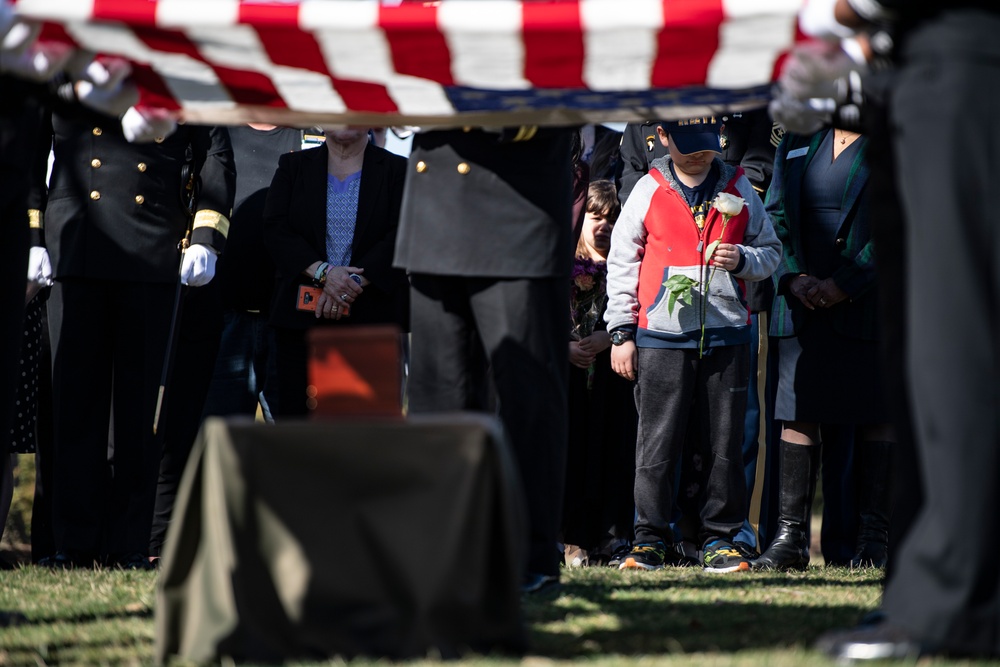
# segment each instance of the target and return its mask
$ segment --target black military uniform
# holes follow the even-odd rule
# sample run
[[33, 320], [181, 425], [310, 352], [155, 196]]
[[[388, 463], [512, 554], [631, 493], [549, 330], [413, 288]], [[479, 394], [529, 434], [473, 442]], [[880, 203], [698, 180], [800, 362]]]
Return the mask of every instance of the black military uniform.
[[[53, 521], [56, 550], [53, 565], [90, 564], [95, 558], [130, 567], [145, 563], [162, 442], [153, 436], [152, 423], [178, 276], [179, 242], [185, 235], [189, 217], [182, 196], [187, 171], [193, 167], [199, 179], [191, 241], [222, 251], [229, 225], [235, 178], [227, 130], [182, 125], [174, 134], [147, 144], [128, 144], [116, 119], [80, 111], [78, 116], [55, 111], [52, 115], [54, 161], [46, 212], [48, 242], [56, 281], [49, 303], [50, 334], [52, 339], [54, 412]], [[109, 423], [113, 450], [109, 456]]]
[[[274, 282], [274, 266], [266, 250], [262, 236], [262, 220], [266, 192], [280, 155], [301, 148], [303, 131], [289, 128], [259, 131], [246, 126], [228, 128], [233, 149], [237, 178], [231, 228], [226, 241], [226, 253], [218, 258], [215, 277], [208, 285], [188, 290], [185, 295], [176, 355], [180, 363], [174, 365], [168, 388], [163, 423], [164, 450], [160, 466], [149, 551], [150, 557], [160, 557], [181, 479], [204, 415], [242, 413], [252, 417], [256, 413], [257, 396], [248, 391], [253, 376], [262, 386], [267, 375], [263, 364], [251, 369], [246, 359], [249, 349], [234, 349], [234, 345], [261, 346], [268, 334], [266, 313]], [[257, 349], [257, 354], [266, 359], [266, 349]], [[251, 328], [257, 333], [257, 341], [252, 341]]]
[[434, 131], [414, 136], [394, 262], [411, 275], [412, 356], [409, 383], [410, 408], [415, 412], [482, 409], [486, 379], [481, 369], [488, 360], [499, 401], [499, 409], [526, 491], [530, 528], [527, 590], [552, 581], [557, 576], [560, 556], [556, 546], [562, 504], [567, 432], [567, 373], [568, 287], [572, 259], [571, 234], [571, 130], [523, 127], [494, 132], [475, 130]]
[[1000, 544], [995, 522], [1000, 476], [1000, 351], [1000, 273], [997, 258], [1000, 224], [987, 203], [1000, 175], [996, 160], [1000, 139], [992, 129], [996, 93], [980, 82], [995, 81], [1000, 71], [1000, 46], [995, 37], [1000, 27], [1000, 6], [981, 0], [923, 3], [882, 0], [878, 3], [895, 13], [896, 70], [887, 102], [895, 172], [893, 176], [904, 220], [903, 283], [905, 377], [912, 409], [917, 475], [908, 481], [921, 487], [923, 504], [905, 509], [913, 523], [894, 557], [894, 571], [887, 583], [882, 603], [887, 629], [899, 628], [925, 652], [997, 658], [1000, 654], [1000, 583], [993, 558]]
[[[894, 482], [906, 481], [892, 514], [890, 567], [878, 622], [822, 637], [817, 646], [838, 660], [914, 660], [925, 655], [987, 659], [992, 665], [1000, 655], [1000, 581], [994, 559], [1000, 540], [995, 525], [1000, 473], [1000, 382], [1000, 318], [1000, 274], [997, 262], [998, 221], [987, 202], [1000, 174], [996, 161], [1000, 138], [992, 129], [996, 93], [986, 82], [1000, 77], [1000, 6], [988, 0], [914, 3], [897, 0], [848, 3], [861, 18], [890, 24], [895, 68], [884, 81], [885, 71], [865, 78], [866, 114], [877, 127], [893, 130], [871, 147], [892, 155], [873, 153], [874, 184], [897, 189], [886, 201], [872, 198], [873, 215], [887, 213], [889, 222], [876, 238], [880, 278], [890, 277], [881, 294], [897, 302], [882, 305], [886, 312], [903, 320], [890, 344], [903, 349], [888, 358], [895, 386], [906, 390], [908, 405], [899, 406], [904, 445], [893, 456], [914, 456]], [[886, 209], [895, 202], [902, 212]]]

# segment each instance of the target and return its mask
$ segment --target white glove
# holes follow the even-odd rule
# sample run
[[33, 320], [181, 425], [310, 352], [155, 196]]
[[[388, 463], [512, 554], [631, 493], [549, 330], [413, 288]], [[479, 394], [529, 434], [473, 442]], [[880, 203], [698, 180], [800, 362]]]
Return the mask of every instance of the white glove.
[[[73, 55], [73, 49], [69, 46], [52, 42], [24, 44], [21, 40], [22, 36], [29, 41], [35, 40], [28, 25], [19, 22], [9, 31], [0, 48], [0, 72], [8, 72], [24, 79], [41, 82], [49, 80], [64, 67]], [[7, 47], [8, 43], [13, 43], [12, 49]]]
[[821, 100], [814, 99], [809, 102], [803, 101], [789, 94], [780, 87], [775, 85], [772, 99], [768, 109], [773, 120], [790, 132], [802, 135], [811, 135], [832, 122], [832, 113], [835, 108], [834, 100], [828, 98], [829, 105], [821, 104]]
[[40, 34], [41, 28], [39, 24], [26, 22], [16, 16], [9, 6], [4, 3], [0, 5], [0, 50], [6, 55], [19, 55], [28, 49], [35, 41]]
[[49, 255], [46, 248], [38, 246], [32, 246], [29, 253], [27, 281], [43, 287], [47, 287], [53, 285], [51, 265]]
[[204, 244], [193, 244], [184, 252], [181, 273], [181, 283], [193, 287], [205, 286], [214, 278], [217, 259], [216, 254]]
[[837, 0], [808, 0], [804, 8], [800, 10], [798, 15], [799, 25], [803, 33], [809, 36], [827, 39], [841, 39], [853, 36], [856, 31], [841, 24], [836, 20], [834, 10]]
[[8, 0], [0, 0], [0, 39], [2, 39], [13, 24], [16, 19], [13, 6]]
[[836, 99], [843, 96], [843, 92], [838, 88], [838, 80], [848, 76], [851, 72], [864, 69], [836, 44], [822, 41], [803, 43], [793, 49], [783, 67], [778, 81], [784, 91], [803, 102], [807, 102], [812, 98], [831, 98]]
[[138, 89], [125, 78], [131, 73], [131, 67], [128, 62], [118, 58], [109, 58], [100, 60], [94, 60], [86, 65], [80, 74], [80, 79], [75, 84], [75, 93], [81, 103], [93, 109], [111, 115], [120, 115], [139, 101]]
[[128, 109], [122, 117], [121, 124], [124, 136], [131, 143], [146, 143], [152, 141], [158, 137], [167, 137], [177, 129], [177, 124], [168, 111], [159, 109], [138, 109], [133, 106]]

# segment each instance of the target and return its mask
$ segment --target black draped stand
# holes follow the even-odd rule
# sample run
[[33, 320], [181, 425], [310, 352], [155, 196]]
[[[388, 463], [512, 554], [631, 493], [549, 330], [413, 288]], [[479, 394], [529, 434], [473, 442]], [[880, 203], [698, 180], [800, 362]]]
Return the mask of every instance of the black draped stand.
[[432, 415], [404, 420], [330, 420], [267, 425], [245, 420], [207, 419], [183, 477], [163, 556], [156, 601], [156, 660], [164, 664], [172, 654], [201, 663], [226, 658], [267, 662], [367, 655], [397, 659], [427, 656], [455, 657], [467, 652], [522, 652], [526, 641], [519, 594], [525, 538], [523, 501], [512, 460], [497, 422], [482, 415]]

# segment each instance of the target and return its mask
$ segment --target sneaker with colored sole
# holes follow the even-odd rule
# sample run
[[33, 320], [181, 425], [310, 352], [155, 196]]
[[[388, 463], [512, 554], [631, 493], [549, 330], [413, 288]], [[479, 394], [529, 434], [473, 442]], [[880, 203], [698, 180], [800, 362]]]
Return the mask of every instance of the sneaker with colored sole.
[[657, 542], [653, 543], [642, 543], [634, 545], [629, 553], [622, 558], [619, 569], [634, 569], [655, 570], [664, 568], [666, 553], [666, 545], [662, 542]]
[[749, 570], [750, 564], [746, 557], [729, 541], [724, 539], [715, 539], [706, 543], [703, 550], [703, 557], [704, 571], [708, 573], [725, 573]]

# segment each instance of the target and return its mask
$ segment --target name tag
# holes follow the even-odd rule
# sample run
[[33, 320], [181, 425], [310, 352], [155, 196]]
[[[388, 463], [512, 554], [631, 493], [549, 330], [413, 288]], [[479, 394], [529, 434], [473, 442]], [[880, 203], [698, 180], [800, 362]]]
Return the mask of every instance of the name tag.
[[786, 160], [804, 156], [808, 154], [809, 147], [803, 147], [789, 151], [786, 155]]

